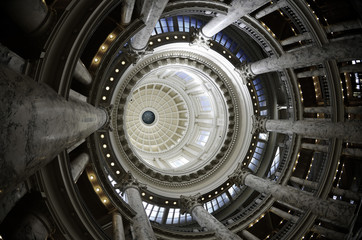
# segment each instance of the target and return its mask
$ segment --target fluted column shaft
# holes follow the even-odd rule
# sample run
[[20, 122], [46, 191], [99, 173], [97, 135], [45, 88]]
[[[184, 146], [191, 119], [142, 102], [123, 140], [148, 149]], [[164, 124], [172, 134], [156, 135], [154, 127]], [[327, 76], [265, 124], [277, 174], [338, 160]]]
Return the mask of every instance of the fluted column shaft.
[[321, 47], [315, 46], [308, 47], [290, 52], [285, 53], [279, 57], [272, 57], [268, 58], [249, 64], [250, 71], [253, 76], [269, 72], [282, 70], [282, 69], [294, 67], [294, 68], [319, 64], [324, 61], [336, 59], [341, 60], [345, 60], [358, 59], [362, 54], [362, 39], [359, 35], [351, 39], [337, 40], [326, 45]]
[[251, 12], [268, 2], [267, 0], [233, 0], [230, 5], [227, 15], [221, 15], [217, 16], [212, 19], [203, 27], [201, 31], [203, 35], [210, 38], [214, 35], [221, 31], [240, 18]]
[[133, 180], [134, 181], [129, 182], [124, 188], [124, 193], [126, 194], [128, 201], [128, 203], [131, 207], [136, 213], [136, 215], [133, 219], [133, 226], [134, 232], [136, 239], [141, 240], [156, 240], [153, 230], [142, 203], [139, 186], [138, 182]]
[[1, 163], [0, 178], [0, 188], [4, 193], [31, 175], [51, 161], [56, 155], [66, 148], [87, 137], [105, 124], [107, 120], [107, 112], [84, 102], [72, 99], [66, 100], [45, 84], [37, 83], [28, 77], [20, 75], [2, 65], [0, 67], [0, 99], [2, 103], [0, 106], [1, 119], [0, 158]]
[[152, 32], [163, 11], [167, 4], [168, 0], [157, 0], [151, 1], [145, 0], [144, 2], [143, 0], [142, 12], [141, 10], [142, 19], [146, 26], [132, 37], [131, 42], [131, 46], [134, 51], [142, 51], [147, 47], [149, 38], [150, 38]]
[[205, 227], [209, 230], [215, 232], [216, 239], [225, 240], [241, 240], [241, 238], [236, 234], [232, 232], [220, 222], [212, 215], [208, 211], [204, 209], [198, 201], [199, 194], [195, 196], [188, 197], [184, 196], [181, 196], [182, 211], [189, 212], [201, 227]]
[[82, 173], [87, 165], [89, 161], [89, 155], [86, 153], [82, 153], [74, 159], [71, 163], [71, 171], [72, 177], [74, 182], [77, 182]]
[[112, 216], [113, 234], [113, 239], [116, 240], [125, 240], [125, 235], [122, 218], [121, 214], [119, 212], [115, 211]]
[[349, 224], [354, 213], [354, 206], [347, 203], [336, 201], [320, 199], [315, 197], [308, 193], [289, 186], [284, 186], [276, 183], [256, 176], [246, 171], [240, 171], [242, 172], [235, 173], [233, 179], [239, 184], [244, 184], [249, 187], [261, 193], [270, 194], [276, 199], [287, 203], [306, 211], [311, 210], [313, 214], [323, 218], [326, 218], [330, 220], [343, 225], [347, 225]]
[[265, 127], [266, 131], [277, 132], [287, 134], [291, 134], [295, 133], [306, 137], [313, 138], [321, 139], [334, 138], [340, 138], [346, 141], [357, 142], [362, 142], [362, 125], [360, 121], [338, 122], [337, 123], [316, 119], [314, 120], [301, 120], [297, 121], [283, 120], [266, 120]]

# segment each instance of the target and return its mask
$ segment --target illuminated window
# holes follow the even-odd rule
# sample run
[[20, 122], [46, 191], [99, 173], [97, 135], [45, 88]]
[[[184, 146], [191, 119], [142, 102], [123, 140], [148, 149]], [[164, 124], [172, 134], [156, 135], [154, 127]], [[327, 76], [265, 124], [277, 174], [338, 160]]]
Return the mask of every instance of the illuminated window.
[[198, 145], [205, 146], [208, 140], [210, 133], [210, 132], [202, 130], [201, 132], [200, 130], [200, 134], [196, 142]]
[[210, 111], [212, 110], [210, 101], [208, 96], [200, 96], [199, 98], [202, 110], [205, 111]]

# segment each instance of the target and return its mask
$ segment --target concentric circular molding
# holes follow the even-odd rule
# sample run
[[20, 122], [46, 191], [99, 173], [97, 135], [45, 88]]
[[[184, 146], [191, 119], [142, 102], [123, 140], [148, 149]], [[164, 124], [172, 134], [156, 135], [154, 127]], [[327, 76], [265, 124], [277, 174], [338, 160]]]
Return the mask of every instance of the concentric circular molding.
[[170, 86], [159, 83], [150, 83], [137, 87], [130, 95], [124, 111], [126, 133], [132, 144], [140, 151], [154, 154], [168, 151], [175, 147], [182, 139], [185, 135], [188, 129], [189, 121], [188, 107], [183, 98], [179, 93]]
[[[232, 65], [217, 53], [212, 50], [198, 48], [196, 54], [188, 44], [179, 43], [177, 44], [169, 44], [155, 49], [154, 53], [141, 59], [135, 66], [131, 66], [127, 69], [119, 80], [115, 90], [116, 95], [113, 95], [111, 102], [115, 105], [112, 115], [112, 126], [117, 130], [110, 134], [110, 140], [116, 156], [126, 171], [131, 171], [139, 181], [148, 182], [148, 189], [156, 193], [165, 194], [171, 197], [179, 197], [180, 194], [187, 193], [207, 192], [226, 181], [228, 177], [236, 167], [238, 162], [244, 158], [247, 153], [252, 138], [250, 121], [253, 109], [250, 95], [246, 87], [239, 78]], [[216, 154], [203, 164], [194, 169], [183, 174], [179, 174], [171, 171], [164, 173], [156, 171], [140, 161], [131, 149], [132, 147], [127, 140], [126, 135], [122, 127], [118, 127], [124, 125], [124, 107], [133, 88], [142, 77], [149, 72], [161, 66], [166, 66], [168, 65], [175, 65], [191, 67], [208, 75], [218, 87], [223, 94], [229, 114], [226, 122], [228, 129], [222, 143]]]

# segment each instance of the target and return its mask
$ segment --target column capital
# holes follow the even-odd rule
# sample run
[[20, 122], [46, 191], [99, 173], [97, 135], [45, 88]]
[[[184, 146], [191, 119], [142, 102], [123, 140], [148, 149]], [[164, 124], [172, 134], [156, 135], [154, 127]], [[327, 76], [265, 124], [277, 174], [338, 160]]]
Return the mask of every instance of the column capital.
[[106, 107], [102, 107], [100, 106], [99, 108], [105, 111], [107, 116], [105, 124], [101, 127], [101, 130], [112, 131], [113, 131], [113, 128], [111, 124], [111, 120], [112, 112], [114, 108], [114, 105], [112, 104]]
[[120, 187], [123, 192], [128, 188], [134, 188], [138, 190], [144, 189], [143, 190], [147, 189], [146, 184], [141, 183], [136, 179], [133, 176], [129, 171], [124, 178], [122, 178], [120, 182], [116, 184], [116, 187]]
[[235, 183], [235, 184], [241, 186], [239, 185], [244, 185], [245, 181], [245, 178], [250, 174], [251, 174], [250, 170], [247, 168], [242, 166], [240, 162], [237, 168], [234, 172], [233, 174], [229, 175], [229, 179]]
[[252, 134], [260, 132], [265, 133], [267, 132], [266, 125], [267, 118], [262, 116], [253, 115], [252, 118]]
[[182, 195], [180, 196], [181, 210], [181, 214], [183, 214], [187, 212], [191, 214], [192, 211], [194, 207], [198, 206], [202, 206], [200, 202], [199, 204], [199, 199], [201, 196], [201, 194], [199, 192], [198, 194], [191, 196], [186, 196]]
[[244, 84], [248, 83], [246, 82], [252, 80], [256, 75], [252, 73], [251, 69], [251, 65], [249, 64], [245, 61], [243, 61], [239, 66], [234, 69], [240, 76]]
[[209, 49], [210, 49], [210, 38], [203, 34], [201, 29], [197, 29], [193, 28], [193, 30], [191, 32], [191, 40], [190, 45], [196, 45], [200, 47], [202, 47], [208, 50]]

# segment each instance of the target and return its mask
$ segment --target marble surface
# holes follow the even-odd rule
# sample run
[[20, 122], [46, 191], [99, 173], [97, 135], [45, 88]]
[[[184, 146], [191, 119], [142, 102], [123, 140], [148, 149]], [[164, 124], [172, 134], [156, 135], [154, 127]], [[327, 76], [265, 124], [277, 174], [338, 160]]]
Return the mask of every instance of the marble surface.
[[211, 37], [224, 29], [234, 22], [247, 14], [248, 14], [260, 7], [268, 2], [268, 0], [233, 0], [230, 4], [230, 6], [228, 12], [226, 16], [221, 14], [219, 16], [215, 17], [208, 22], [202, 29], [202, 33], [207, 37]]
[[309, 120], [290, 121], [288, 120], [267, 120], [265, 124], [266, 130], [269, 131], [278, 132], [288, 134], [295, 133], [307, 137], [320, 139], [337, 138], [343, 139], [350, 142], [362, 143], [362, 121], [358, 121], [338, 122], [336, 123], [319, 119], [311, 119]]
[[242, 238], [232, 232], [220, 222], [206, 210], [201, 206], [198, 205], [193, 208], [192, 213], [193, 218], [198, 222], [201, 227], [204, 227], [211, 231], [214, 231], [217, 238], [217, 239], [224, 240], [241, 240]]
[[251, 70], [254, 75], [285, 69], [286, 68], [308, 66], [319, 64], [327, 60], [340, 59], [350, 60], [355, 59], [359, 59], [362, 54], [362, 36], [355, 36], [354, 38], [348, 39], [343, 39], [334, 41], [326, 45], [321, 47], [317, 46], [313, 46], [307, 47], [297, 50], [290, 52], [285, 53], [279, 57], [270, 57], [250, 64], [251, 66]]
[[0, 143], [0, 187], [3, 195], [17, 184], [51, 161], [59, 152], [85, 138], [105, 124], [107, 118], [107, 114], [104, 110], [96, 108], [84, 102], [71, 99], [68, 101], [59, 95], [47, 85], [38, 83], [28, 77], [19, 74], [0, 64], [0, 113], [1, 125], [0, 130], [1, 134]]
[[142, 202], [142, 200], [140, 194], [139, 189], [134, 186], [126, 188], [125, 193], [126, 194], [128, 199], [128, 203], [136, 213], [136, 215], [133, 219], [133, 229], [135, 237], [138, 240], [156, 240], [152, 227], [144, 209]]
[[245, 185], [259, 192], [272, 195], [276, 199], [301, 209], [304, 211], [310, 210], [316, 215], [320, 217], [328, 219], [336, 223], [344, 226], [348, 226], [354, 214], [355, 206], [349, 204], [341, 201], [320, 199], [315, 197], [309, 193], [289, 186], [283, 186], [256, 176], [252, 174], [248, 174], [245, 178]]

